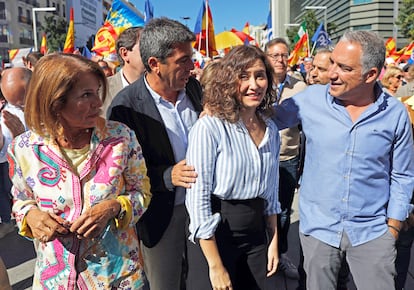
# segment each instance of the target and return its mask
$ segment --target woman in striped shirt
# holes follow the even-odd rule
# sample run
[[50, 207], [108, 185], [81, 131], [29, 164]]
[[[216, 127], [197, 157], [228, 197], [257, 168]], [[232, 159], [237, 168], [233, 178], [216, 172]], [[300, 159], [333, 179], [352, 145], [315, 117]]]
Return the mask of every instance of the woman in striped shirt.
[[213, 77], [204, 82], [204, 105], [208, 108], [209, 114], [198, 120], [190, 132], [186, 163], [193, 165], [198, 175], [196, 182], [187, 192], [186, 203], [190, 218], [188, 252], [189, 271], [187, 282], [187, 289], [264, 289], [265, 279], [276, 272], [278, 261], [276, 215], [280, 210], [278, 199], [278, 177], [279, 135], [277, 127], [268, 117], [271, 113], [271, 105], [275, 100], [272, 88], [272, 68], [265, 55], [259, 48], [252, 46], [239, 46], [226, 55], [214, 69]]

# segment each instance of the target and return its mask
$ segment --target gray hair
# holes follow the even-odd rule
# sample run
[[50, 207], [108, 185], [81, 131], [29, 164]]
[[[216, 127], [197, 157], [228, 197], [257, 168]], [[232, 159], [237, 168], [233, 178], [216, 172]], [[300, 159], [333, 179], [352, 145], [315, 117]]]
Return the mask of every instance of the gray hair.
[[353, 43], [353, 42], [357, 43], [361, 46], [362, 50], [361, 62], [362, 68], [362, 73], [366, 74], [371, 68], [376, 67], [379, 73], [383, 67], [385, 60], [386, 50], [384, 40], [377, 34], [373, 32], [369, 31], [348, 31], [341, 37], [340, 41], [349, 42]]
[[332, 47], [322, 46], [324, 47], [318, 47], [320, 48], [316, 49], [316, 51], [315, 55], [320, 54], [331, 54], [333, 50]]
[[189, 30], [186, 26], [179, 22], [165, 17], [153, 18], [146, 24], [142, 32], [139, 43], [140, 47], [140, 52], [142, 60], [147, 71], [151, 71], [148, 61], [150, 57], [157, 57], [161, 63], [164, 63], [167, 57], [171, 55], [175, 46], [181, 43], [193, 42], [196, 38], [194, 33]]
[[285, 45], [287, 47], [289, 54], [290, 52], [289, 46], [287, 42], [284, 38], [277, 37], [279, 38], [276, 38], [270, 40], [270, 41], [266, 43], [264, 51], [267, 52], [269, 48], [275, 46], [273, 45], [281, 44]]

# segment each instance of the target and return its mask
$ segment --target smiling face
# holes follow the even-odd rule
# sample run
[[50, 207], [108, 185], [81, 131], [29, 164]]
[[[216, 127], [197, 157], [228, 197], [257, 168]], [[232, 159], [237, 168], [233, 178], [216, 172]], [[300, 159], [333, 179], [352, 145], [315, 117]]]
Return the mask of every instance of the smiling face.
[[329, 69], [330, 85], [329, 93], [333, 96], [341, 100], [346, 104], [360, 104], [372, 99], [372, 91], [378, 72], [377, 68], [371, 68], [367, 73], [363, 74], [362, 61], [361, 63], [362, 51], [361, 46], [357, 43], [345, 41], [339, 41], [331, 55], [331, 65]]
[[266, 73], [266, 68], [262, 60], [256, 60], [253, 64], [244, 71], [242, 73], [240, 77], [240, 101], [242, 105], [245, 110], [255, 110], [262, 102], [267, 90], [268, 84], [268, 79]]
[[62, 109], [58, 113], [60, 117], [60, 121], [64, 129], [75, 132], [76, 131], [95, 127], [100, 113], [100, 108], [102, 104], [99, 91], [100, 89], [100, 85], [98, 77], [91, 73], [81, 73], [78, 80], [72, 90], [69, 91], [67, 95], [67, 100]]

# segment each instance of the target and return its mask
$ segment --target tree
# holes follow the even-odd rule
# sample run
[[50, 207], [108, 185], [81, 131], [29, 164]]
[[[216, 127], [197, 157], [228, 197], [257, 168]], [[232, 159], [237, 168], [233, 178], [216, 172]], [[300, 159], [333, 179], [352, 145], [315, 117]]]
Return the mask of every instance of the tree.
[[399, 13], [397, 25], [399, 25], [400, 29], [400, 31], [406, 39], [414, 40], [414, 0], [403, 0], [402, 2], [402, 6], [399, 10]]
[[[314, 10], [307, 10], [303, 17], [302, 21], [301, 22], [305, 21], [306, 23], [306, 27], [308, 32], [309, 40], [313, 36], [320, 23], [317, 18]], [[296, 36], [299, 29], [299, 25], [298, 27], [294, 27], [286, 30], [286, 32], [290, 42], [290, 49], [293, 49], [295, 44], [294, 41], [295, 36]], [[332, 22], [328, 22], [327, 25], [328, 34], [331, 35], [337, 29], [337, 25], [336, 24]]]
[[53, 16], [44, 16], [44, 22], [45, 26], [42, 25], [41, 28], [46, 34], [49, 52], [52, 52], [62, 50], [65, 42], [66, 38], [68, 23], [64, 18]]

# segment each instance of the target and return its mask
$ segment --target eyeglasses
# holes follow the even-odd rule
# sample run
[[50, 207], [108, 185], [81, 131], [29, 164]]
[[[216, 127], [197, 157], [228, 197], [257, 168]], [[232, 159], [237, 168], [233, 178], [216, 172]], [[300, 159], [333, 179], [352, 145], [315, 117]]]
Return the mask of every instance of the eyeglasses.
[[397, 76], [393, 76], [396, 78], [400, 80], [402, 80], [404, 76], [403, 75], [399, 75]]
[[274, 54], [266, 54], [273, 60], [279, 60], [277, 59], [282, 58], [282, 60], [287, 60], [289, 55], [287, 53], [283, 53], [281, 54], [278, 53]]

